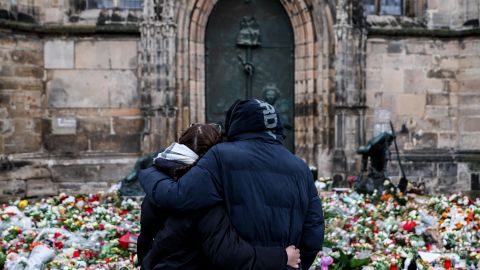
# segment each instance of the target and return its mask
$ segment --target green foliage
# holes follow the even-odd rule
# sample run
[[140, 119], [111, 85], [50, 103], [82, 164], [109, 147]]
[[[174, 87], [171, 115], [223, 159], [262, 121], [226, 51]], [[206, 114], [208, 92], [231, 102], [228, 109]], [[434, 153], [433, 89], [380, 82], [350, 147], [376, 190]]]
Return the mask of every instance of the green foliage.
[[323, 243], [323, 247], [333, 248], [335, 244], [335, 243], [332, 242], [326, 239], [325, 239]]
[[349, 255], [345, 254], [341, 249], [340, 252], [340, 257], [338, 261], [335, 265], [333, 269], [334, 270], [360, 270], [363, 266], [367, 265], [371, 262], [370, 258], [360, 259], [355, 259], [353, 255]]
[[3, 269], [6, 259], [6, 255], [2, 252], [0, 250], [0, 269]]

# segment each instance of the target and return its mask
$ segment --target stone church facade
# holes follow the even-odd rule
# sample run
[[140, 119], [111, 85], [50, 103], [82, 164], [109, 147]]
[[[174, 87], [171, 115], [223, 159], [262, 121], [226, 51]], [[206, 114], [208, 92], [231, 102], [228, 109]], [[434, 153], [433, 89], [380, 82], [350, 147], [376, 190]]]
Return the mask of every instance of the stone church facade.
[[[480, 0], [176, 0], [1, 0], [0, 5], [0, 145], [1, 160], [0, 187], [2, 201], [19, 195], [30, 197], [70, 192], [90, 192], [107, 189], [128, 174], [139, 156], [167, 145], [192, 123], [211, 121], [213, 104], [222, 112], [231, 99], [243, 96], [243, 84], [251, 96], [261, 98], [260, 88], [282, 83], [292, 91], [285, 98], [286, 110], [292, 114], [290, 136], [295, 153], [325, 176], [337, 174], [343, 177], [358, 174], [361, 164], [357, 149], [380, 131], [389, 131], [389, 121], [393, 122], [405, 171], [409, 179], [425, 184], [429, 192], [447, 192], [479, 189], [480, 133]], [[240, 11], [243, 4], [258, 12], [264, 7], [270, 17], [245, 20], [245, 31], [259, 39], [248, 42], [238, 39], [230, 57], [222, 56], [223, 48], [215, 55], [215, 42], [223, 42], [232, 31], [242, 31]], [[275, 78], [275, 65], [254, 62], [268, 54], [279, 36], [268, 33], [291, 33], [291, 40], [278, 47], [291, 67]], [[394, 181], [401, 176], [392, 146], [392, 160], [387, 171]], [[234, 71], [219, 75], [212, 63], [223, 63]], [[238, 92], [231, 78], [233, 73], [246, 78]], [[286, 24], [267, 23], [283, 16]], [[229, 85], [232, 89], [218, 90], [215, 85]], [[271, 77], [259, 82], [262, 72]], [[246, 55], [234, 55], [240, 48]], [[214, 19], [220, 22], [212, 29]]]

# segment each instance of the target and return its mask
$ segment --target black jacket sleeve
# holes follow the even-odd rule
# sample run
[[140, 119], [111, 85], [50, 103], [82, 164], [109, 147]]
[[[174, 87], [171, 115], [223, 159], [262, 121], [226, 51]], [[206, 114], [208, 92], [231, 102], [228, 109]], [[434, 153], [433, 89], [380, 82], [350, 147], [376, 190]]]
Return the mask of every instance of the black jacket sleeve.
[[141, 263], [152, 246], [154, 236], [156, 232], [152, 232], [149, 222], [147, 220], [147, 216], [145, 213], [147, 206], [149, 203], [148, 199], [145, 198], [142, 203], [141, 209], [142, 213], [140, 216], [140, 223], [141, 227], [140, 229], [140, 233], [137, 240], [137, 253], [138, 263], [141, 264]]
[[247, 242], [241, 239], [230, 222], [227, 214], [222, 206], [217, 206], [205, 212], [198, 221], [197, 229], [204, 252], [215, 268], [233, 270], [279, 270], [287, 268], [287, 255], [284, 247], [253, 247]]
[[164, 223], [165, 217], [159, 210], [148, 198], [144, 198], [142, 202], [141, 208], [140, 223], [140, 233], [137, 240], [137, 254], [138, 262], [140, 265], [147, 254], [151, 249], [153, 244], [153, 239]]
[[136, 266], [141, 265], [141, 264], [146, 255], [151, 248], [153, 241], [153, 239], [149, 239], [141, 232], [137, 240], [137, 257], [138, 265]]
[[312, 179], [309, 183], [309, 199], [310, 197], [309, 206], [307, 212], [306, 218], [303, 225], [301, 242], [299, 246], [301, 257], [302, 263], [302, 267], [304, 270], [308, 270], [311, 265], [316, 257], [317, 253], [322, 249], [324, 238], [324, 228], [325, 230], [322, 205], [316, 188]]

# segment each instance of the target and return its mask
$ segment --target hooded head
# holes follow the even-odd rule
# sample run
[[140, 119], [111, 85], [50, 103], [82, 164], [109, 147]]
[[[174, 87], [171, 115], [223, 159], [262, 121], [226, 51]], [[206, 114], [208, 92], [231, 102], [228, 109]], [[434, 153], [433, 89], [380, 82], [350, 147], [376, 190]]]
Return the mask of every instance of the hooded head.
[[264, 101], [256, 99], [247, 99], [245, 100], [238, 100], [227, 110], [225, 121], [225, 133], [228, 139], [230, 140], [241, 134], [250, 133], [265, 133], [278, 140], [284, 140], [283, 128], [278, 114], [275, 108], [271, 105]]

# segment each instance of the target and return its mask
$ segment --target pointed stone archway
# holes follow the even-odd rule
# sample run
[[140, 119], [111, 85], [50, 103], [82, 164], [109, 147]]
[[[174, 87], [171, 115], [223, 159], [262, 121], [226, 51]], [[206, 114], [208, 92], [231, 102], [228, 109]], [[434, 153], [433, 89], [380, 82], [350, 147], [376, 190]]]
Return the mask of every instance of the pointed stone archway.
[[[294, 92], [295, 114], [295, 144], [296, 154], [303, 158], [308, 164], [324, 167], [326, 171], [330, 170], [328, 162], [332, 143], [332, 119], [330, 110], [333, 90], [332, 71], [330, 60], [330, 55], [332, 51], [332, 18], [329, 5], [323, 1], [298, 0], [294, 1], [280, 0], [290, 19], [294, 34], [295, 58]], [[205, 122], [205, 31], [210, 13], [218, 0], [196, 0], [194, 1], [179, 1], [176, 7], [177, 36], [176, 43], [176, 77], [177, 133], [187, 127], [190, 122]]]

